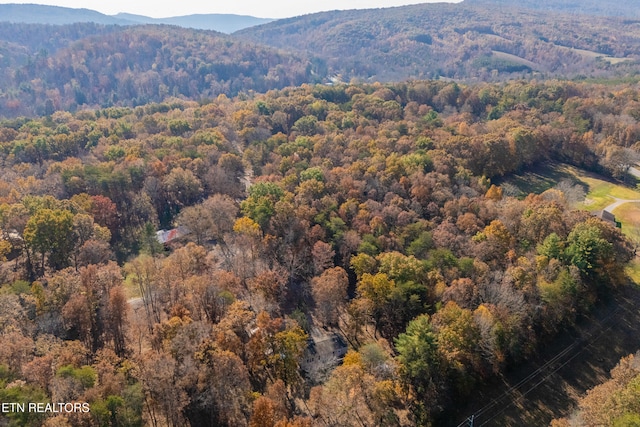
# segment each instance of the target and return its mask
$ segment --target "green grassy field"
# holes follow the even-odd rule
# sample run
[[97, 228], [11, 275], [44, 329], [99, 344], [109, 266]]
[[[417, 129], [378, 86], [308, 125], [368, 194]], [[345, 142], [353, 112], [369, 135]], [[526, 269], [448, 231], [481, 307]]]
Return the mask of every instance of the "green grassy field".
[[[616, 219], [621, 222], [622, 226], [621, 230], [629, 239], [637, 245], [640, 245], [640, 203], [626, 203], [616, 208], [613, 212], [616, 216]], [[640, 286], [640, 258], [636, 257], [627, 266], [625, 270], [626, 273], [633, 282]]]
[[622, 232], [635, 243], [640, 243], [640, 203], [626, 203], [616, 208], [613, 212], [615, 215], [617, 220], [621, 222], [622, 226]]
[[554, 187], [563, 179], [568, 179], [584, 187], [586, 194], [585, 200], [577, 205], [576, 208], [592, 211], [600, 210], [615, 202], [615, 198], [633, 200], [640, 200], [640, 191], [609, 180], [602, 176], [565, 164], [549, 163], [537, 167], [524, 173], [512, 175], [502, 180], [498, 185], [506, 183], [516, 187], [520, 191], [522, 196], [532, 193], [539, 194]]
[[[583, 186], [586, 192], [585, 200], [577, 204], [576, 208], [591, 211], [601, 210], [613, 203], [618, 199], [631, 200], [640, 200], [640, 192], [636, 189], [608, 180], [604, 177], [564, 164], [546, 164], [521, 174], [510, 176], [499, 183], [517, 187], [522, 197], [530, 193], [539, 194], [556, 186], [562, 179], [570, 179], [575, 183]], [[627, 237], [640, 246], [640, 203], [624, 203], [612, 211], [622, 226], [621, 230]], [[628, 275], [636, 284], [640, 285], [640, 258], [636, 258], [627, 266], [626, 271]]]
[[615, 201], [614, 198], [632, 200], [640, 200], [640, 192], [636, 190], [592, 176], [581, 176], [577, 175], [578, 179], [586, 184], [589, 189], [582, 207], [588, 210], [599, 210], [604, 208]]
[[628, 277], [638, 286], [640, 286], [640, 259], [636, 258], [630, 262], [625, 269], [625, 271]]

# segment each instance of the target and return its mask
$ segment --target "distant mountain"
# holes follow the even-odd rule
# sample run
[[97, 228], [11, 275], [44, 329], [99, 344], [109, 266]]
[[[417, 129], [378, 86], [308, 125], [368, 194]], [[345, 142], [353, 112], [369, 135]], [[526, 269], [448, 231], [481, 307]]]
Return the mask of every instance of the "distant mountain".
[[[639, 69], [640, 49], [640, 24], [636, 20], [533, 10], [509, 5], [506, 0], [476, 0], [478, 4], [468, 1], [456, 4], [435, 3], [380, 9], [323, 12], [280, 20], [234, 33], [237, 37], [321, 58], [327, 63], [329, 73], [348, 81], [352, 78], [385, 81], [394, 81], [411, 78], [431, 78], [444, 77], [460, 79], [492, 80], [529, 75], [574, 77], [615, 75]], [[492, 1], [505, 3], [497, 7]]]
[[62, 7], [31, 4], [0, 4], [0, 22], [25, 23], [60, 25], [71, 24], [81, 22], [90, 22], [107, 25], [130, 25], [134, 23], [121, 18], [111, 16], [87, 9], [78, 9]]
[[562, 13], [581, 14], [601, 16], [610, 16], [634, 18], [640, 18], [640, 2], [631, 0], [626, 1], [612, 0], [464, 0], [464, 5], [475, 5], [514, 6], [536, 10], [562, 12]]
[[90, 22], [105, 25], [167, 24], [181, 27], [216, 31], [229, 34], [244, 28], [267, 23], [273, 21], [272, 19], [260, 18], [249, 16], [229, 14], [200, 14], [156, 19], [140, 15], [122, 13], [112, 16], [103, 14], [92, 10], [30, 4], [0, 4], [0, 22], [45, 24], [60, 25]]
[[257, 25], [265, 24], [273, 21], [273, 19], [259, 18], [244, 15], [224, 14], [198, 14], [165, 18], [152, 18], [144, 16], [125, 13], [121, 13], [114, 16], [116, 18], [122, 19], [127, 21], [144, 24], [163, 24], [174, 25], [186, 28], [190, 28], [208, 30], [213, 30], [229, 34], [239, 30]]

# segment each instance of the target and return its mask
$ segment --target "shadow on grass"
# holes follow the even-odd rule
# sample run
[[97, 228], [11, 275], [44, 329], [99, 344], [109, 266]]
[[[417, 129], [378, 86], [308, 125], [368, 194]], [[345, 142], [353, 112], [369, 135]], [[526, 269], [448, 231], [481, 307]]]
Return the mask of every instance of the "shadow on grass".
[[556, 163], [542, 163], [520, 173], [508, 175], [496, 180], [496, 185], [502, 185], [507, 184], [516, 187], [520, 193], [515, 195], [520, 198], [526, 197], [530, 193], [538, 194], [555, 187], [561, 180], [569, 180], [574, 183], [582, 185], [586, 193], [588, 190], [588, 184], [578, 179], [575, 173], [570, 170], [568, 166]]
[[[546, 162], [535, 165], [524, 171], [508, 175], [495, 179], [495, 184], [503, 186], [503, 191], [506, 187], [510, 192], [516, 194], [508, 194], [522, 199], [531, 193], [538, 194], [555, 187], [563, 180], [567, 180], [574, 184], [582, 186], [586, 194], [592, 192], [594, 197], [605, 197], [606, 195], [596, 194], [604, 189], [594, 188], [582, 178], [600, 181], [602, 185], [611, 184], [612, 188], [619, 187], [625, 188], [631, 190], [637, 190], [639, 182], [636, 177], [629, 175], [623, 182], [566, 164], [554, 162]], [[605, 188], [604, 192], [609, 192]]]

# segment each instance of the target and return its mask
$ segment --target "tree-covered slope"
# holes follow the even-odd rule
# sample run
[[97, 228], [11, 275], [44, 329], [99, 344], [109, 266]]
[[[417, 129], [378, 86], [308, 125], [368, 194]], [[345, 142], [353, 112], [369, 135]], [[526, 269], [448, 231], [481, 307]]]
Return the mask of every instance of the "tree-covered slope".
[[327, 12], [286, 19], [243, 30], [235, 34], [244, 38], [282, 48], [294, 49], [324, 58], [333, 73], [340, 74], [345, 81], [353, 77], [366, 79], [387, 80], [444, 76], [454, 78], [495, 79], [504, 74], [508, 76], [536, 73], [566, 76], [616, 74], [616, 68], [630, 67], [629, 64], [614, 66], [608, 61], [597, 58], [609, 56], [634, 60], [639, 58], [640, 26], [633, 21], [595, 16], [564, 14], [554, 11], [538, 11], [510, 6], [498, 7], [488, 4], [476, 5], [459, 4], [424, 4], [394, 8]]
[[[3, 56], [0, 65], [0, 116], [47, 114], [56, 109], [75, 109], [81, 106], [138, 105], [152, 101], [160, 101], [169, 96], [179, 96], [194, 99], [214, 97], [222, 93], [233, 95], [243, 91], [261, 91], [304, 83], [314, 80], [314, 70], [312, 64], [304, 58], [271, 48], [237, 40], [218, 33], [163, 26], [105, 27], [88, 24], [74, 24], [70, 26], [47, 26], [32, 24], [0, 24], [0, 34], [4, 34], [4, 42], [0, 42], [0, 52]], [[60, 34], [63, 41], [56, 41]]]

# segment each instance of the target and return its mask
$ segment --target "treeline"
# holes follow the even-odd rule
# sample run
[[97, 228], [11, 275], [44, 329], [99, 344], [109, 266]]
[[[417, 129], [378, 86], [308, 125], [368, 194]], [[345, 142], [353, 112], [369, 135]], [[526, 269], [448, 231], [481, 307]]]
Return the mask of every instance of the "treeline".
[[[388, 85], [316, 85], [198, 103], [173, 99], [137, 107], [58, 112], [41, 118], [3, 121], [0, 127], [0, 224], [3, 254], [0, 323], [0, 391], [3, 401], [89, 401], [93, 410], [87, 415], [4, 414], [14, 425], [203, 425], [262, 426], [429, 425], [446, 416], [477, 384], [536, 353], [538, 347], [626, 280], [623, 269], [634, 250], [617, 229], [584, 211], [572, 211], [566, 186], [519, 200], [506, 194], [490, 180], [549, 160], [562, 161], [623, 178], [640, 139], [638, 92], [635, 88], [552, 82], [470, 86], [441, 82], [416, 82]], [[350, 347], [341, 364], [323, 349], [322, 336], [339, 336]], [[156, 229], [184, 226], [190, 234], [163, 247], [156, 238]]]
[[[516, 2], [518, 7], [525, 7], [530, 9], [543, 10], [551, 10], [562, 13], [583, 14], [601, 16], [615, 16], [632, 18], [635, 17], [640, 17], [640, 9], [637, 7], [626, 7], [612, 0], [604, 1], [589, 0], [581, 2], [572, 2], [558, 3], [548, 0], [535, 1], [529, 0]], [[514, 6], [513, 0], [467, 0], [466, 3], [471, 4], [481, 4], [505, 7]]]

